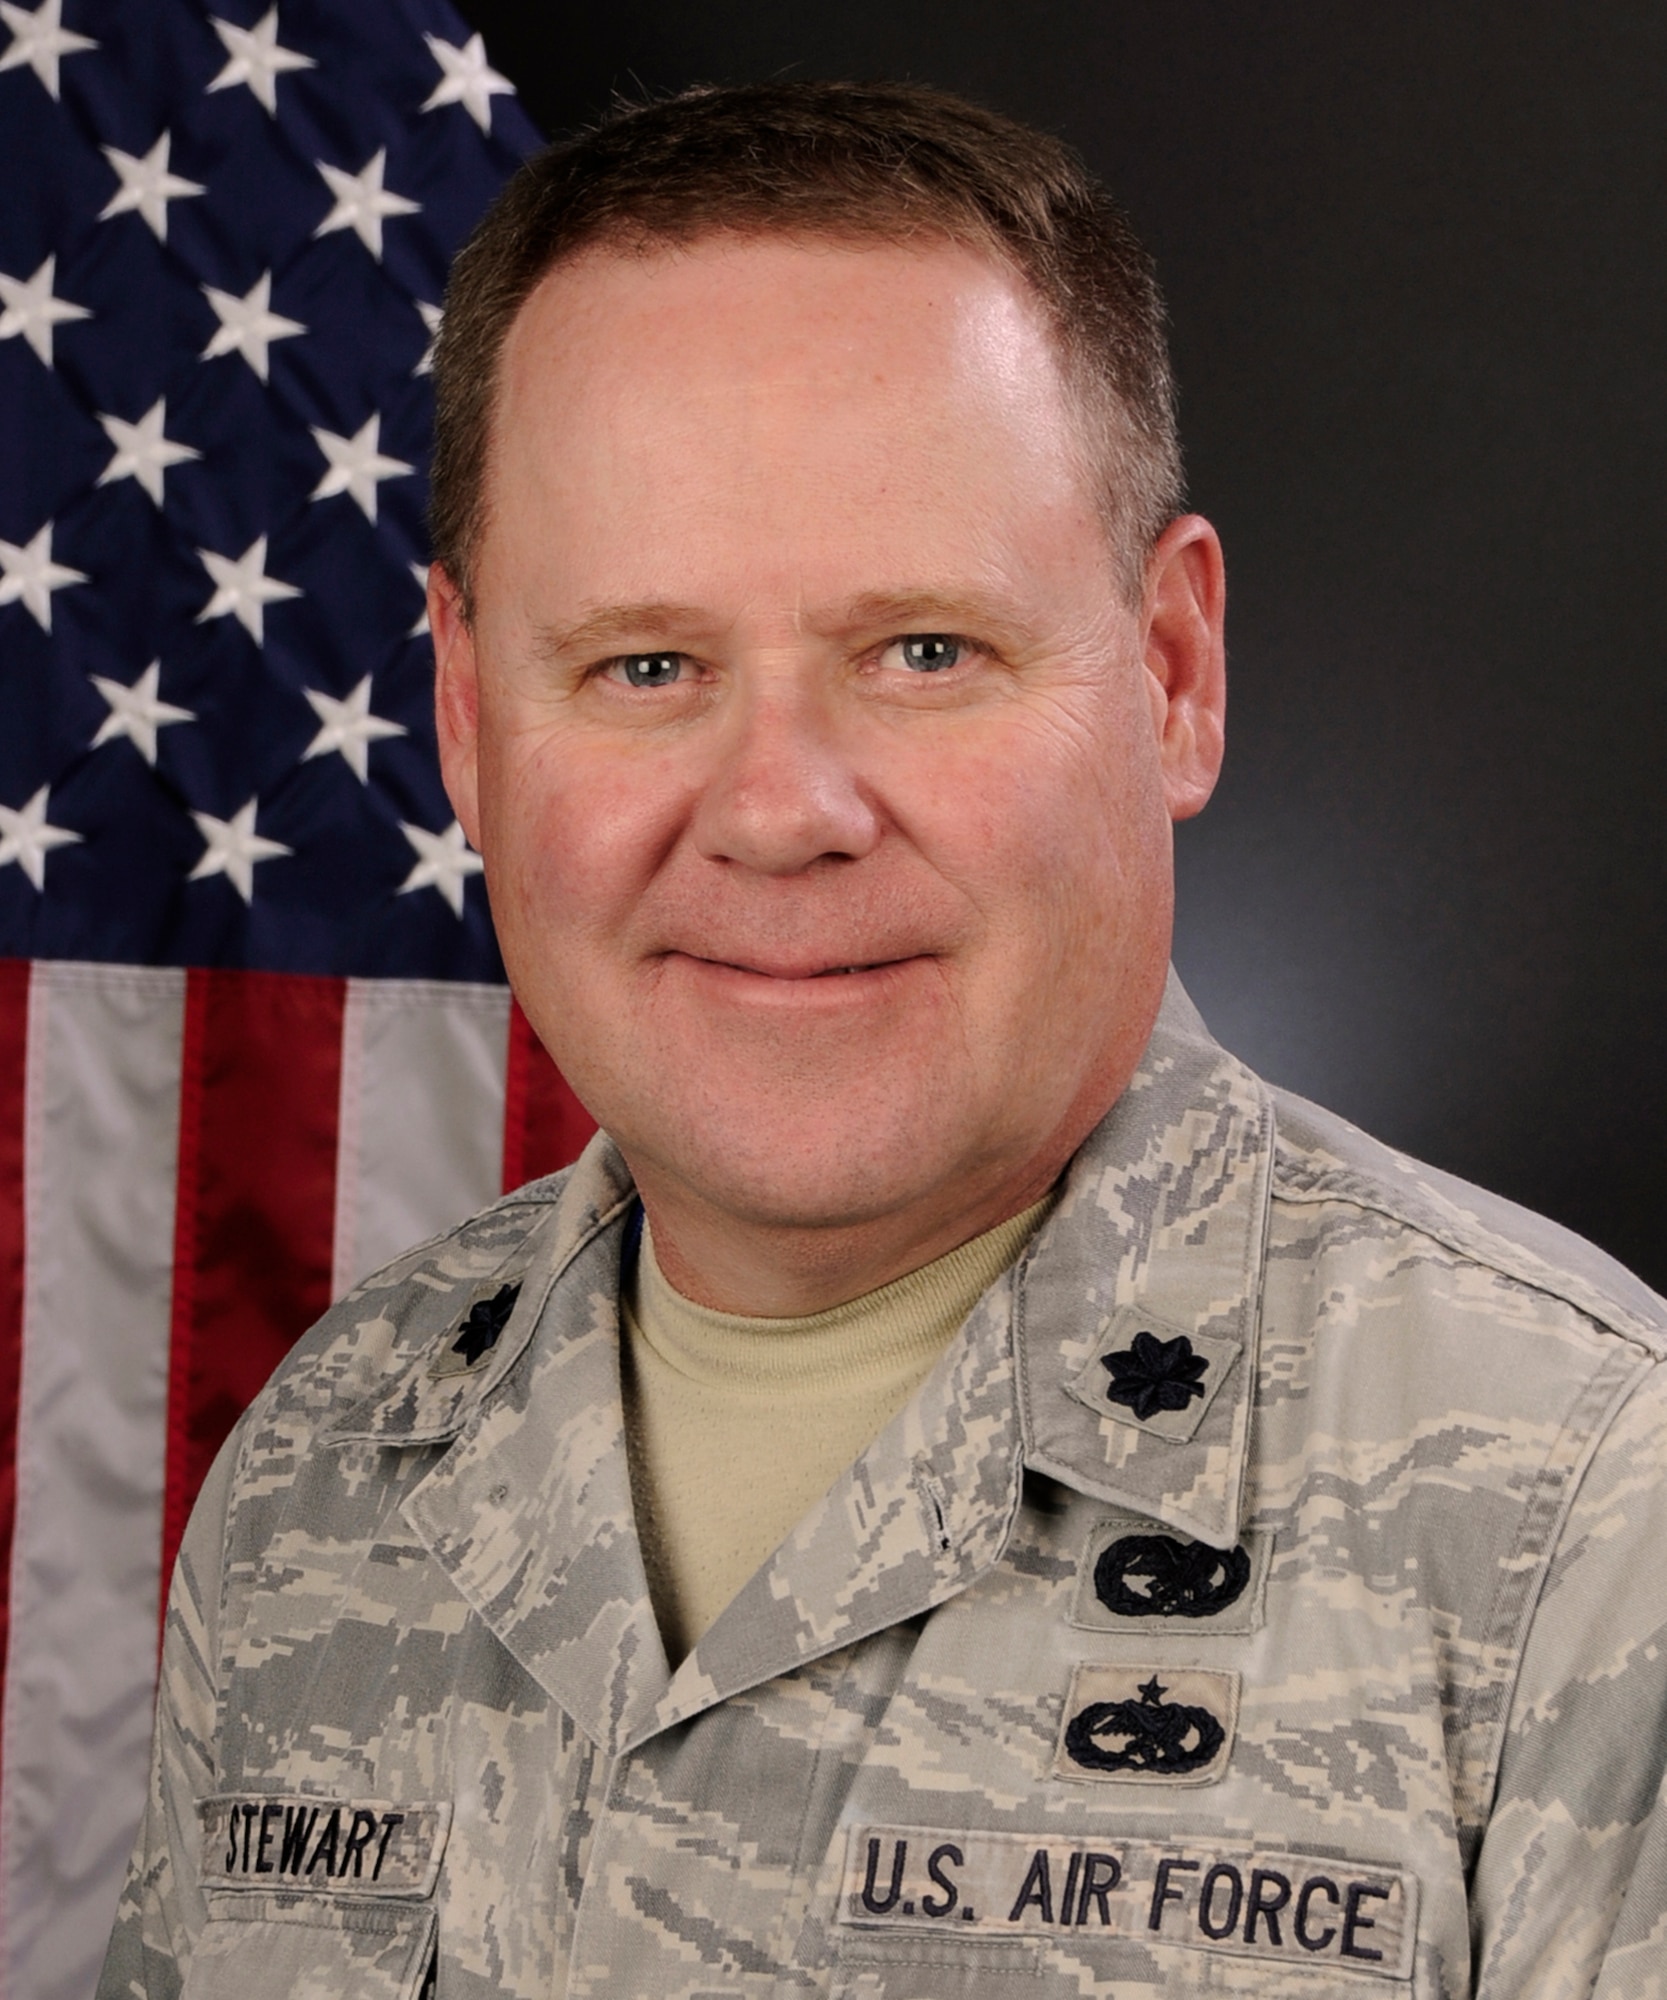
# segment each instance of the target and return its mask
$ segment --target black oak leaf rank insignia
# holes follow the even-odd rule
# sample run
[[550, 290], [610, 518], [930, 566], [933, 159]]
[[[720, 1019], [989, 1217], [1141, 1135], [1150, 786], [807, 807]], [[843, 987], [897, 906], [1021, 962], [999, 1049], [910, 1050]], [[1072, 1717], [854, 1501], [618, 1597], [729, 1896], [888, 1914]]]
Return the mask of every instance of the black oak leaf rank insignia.
[[1067, 1756], [1083, 1769], [1110, 1774], [1121, 1773], [1177, 1778], [1202, 1770], [1218, 1754], [1226, 1738], [1222, 1722], [1204, 1706], [1165, 1702], [1166, 1687], [1154, 1675], [1138, 1690], [1139, 1700], [1092, 1701], [1068, 1722], [1063, 1743]]
[[1210, 1364], [1206, 1357], [1196, 1353], [1190, 1340], [1183, 1333], [1165, 1341], [1146, 1330], [1135, 1333], [1129, 1347], [1103, 1355], [1100, 1362], [1112, 1376], [1105, 1393], [1109, 1401], [1129, 1407], [1138, 1419], [1146, 1421], [1162, 1412], [1185, 1410], [1193, 1398], [1205, 1395], [1204, 1380]]
[[518, 1283], [510, 1283], [503, 1286], [492, 1298], [479, 1300], [472, 1306], [451, 1346], [451, 1351], [462, 1358], [465, 1366], [471, 1367], [495, 1346], [509, 1320], [521, 1288]]

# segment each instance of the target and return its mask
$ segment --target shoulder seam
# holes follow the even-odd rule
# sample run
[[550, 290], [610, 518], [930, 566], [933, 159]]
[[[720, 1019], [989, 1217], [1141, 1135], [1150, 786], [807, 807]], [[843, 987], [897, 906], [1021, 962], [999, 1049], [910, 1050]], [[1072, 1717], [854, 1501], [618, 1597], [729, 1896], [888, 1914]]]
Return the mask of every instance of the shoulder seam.
[[1638, 1348], [1654, 1360], [1667, 1359], [1667, 1339], [1619, 1302], [1577, 1279], [1559, 1284], [1558, 1273], [1528, 1251], [1511, 1258], [1507, 1240], [1494, 1236], [1491, 1243], [1477, 1242], [1470, 1232], [1456, 1225], [1443, 1229], [1434, 1214], [1409, 1212], [1412, 1204], [1398, 1204], [1379, 1180], [1367, 1180], [1343, 1164], [1317, 1171], [1305, 1164], [1299, 1166], [1277, 1131], [1277, 1120], [1271, 1199], [1295, 1206], [1336, 1202], [1377, 1215], [1466, 1259], [1470, 1263], [1554, 1300], [1599, 1329]]

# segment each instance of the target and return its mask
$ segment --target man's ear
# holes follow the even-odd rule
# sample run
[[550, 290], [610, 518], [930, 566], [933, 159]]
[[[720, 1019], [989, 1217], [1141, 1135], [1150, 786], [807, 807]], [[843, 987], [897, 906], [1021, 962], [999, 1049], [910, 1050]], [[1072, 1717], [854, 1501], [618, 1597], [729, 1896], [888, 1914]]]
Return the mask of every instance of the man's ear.
[[1165, 799], [1172, 820], [1189, 818], [1204, 807], [1216, 784], [1223, 758], [1226, 692], [1224, 631], [1225, 577], [1220, 540], [1208, 520], [1187, 514], [1170, 523], [1154, 547], [1147, 563], [1144, 600], [1144, 655], [1158, 736]]
[[471, 845], [479, 849], [478, 735], [479, 731], [479, 675], [473, 633], [465, 617], [460, 591], [439, 563], [430, 566], [427, 589], [428, 611], [435, 658], [435, 706], [439, 755], [443, 781], [455, 813]]

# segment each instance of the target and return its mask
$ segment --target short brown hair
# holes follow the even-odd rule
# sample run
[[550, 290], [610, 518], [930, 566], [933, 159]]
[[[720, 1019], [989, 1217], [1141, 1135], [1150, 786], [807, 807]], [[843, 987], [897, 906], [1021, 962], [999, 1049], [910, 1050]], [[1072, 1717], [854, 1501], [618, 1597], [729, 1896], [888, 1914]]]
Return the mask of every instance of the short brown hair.
[[437, 409], [429, 516], [435, 557], [460, 591], [465, 617], [473, 615], [474, 561], [484, 523], [486, 486], [501, 349], [519, 309], [551, 268], [600, 242], [635, 251], [724, 232], [866, 238], [894, 242], [920, 236], [954, 240], [996, 254], [1026, 280], [1052, 325], [1066, 378], [1084, 411], [1105, 520], [1132, 596], [1138, 594], [1146, 553], [1181, 504], [1182, 483], [1163, 305], [1149, 258], [1116, 205], [1064, 143], [946, 93], [914, 85], [792, 81], [718, 89], [697, 87], [654, 103], [622, 108], [595, 129], [549, 147], [520, 167], [456, 258], [434, 362]]

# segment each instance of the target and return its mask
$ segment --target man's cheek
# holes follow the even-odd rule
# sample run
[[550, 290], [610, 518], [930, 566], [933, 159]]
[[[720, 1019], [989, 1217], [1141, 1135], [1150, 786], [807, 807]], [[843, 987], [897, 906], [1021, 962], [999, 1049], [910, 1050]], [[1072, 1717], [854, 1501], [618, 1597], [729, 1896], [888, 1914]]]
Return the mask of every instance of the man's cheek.
[[529, 755], [501, 756], [482, 775], [482, 790], [489, 865], [500, 879], [500, 889], [512, 886], [518, 907], [531, 899], [544, 906], [553, 898], [563, 902], [582, 884], [604, 889], [610, 878], [609, 855], [619, 847], [621, 820], [612, 784], [589, 781], [582, 765], [564, 764], [559, 743]]

